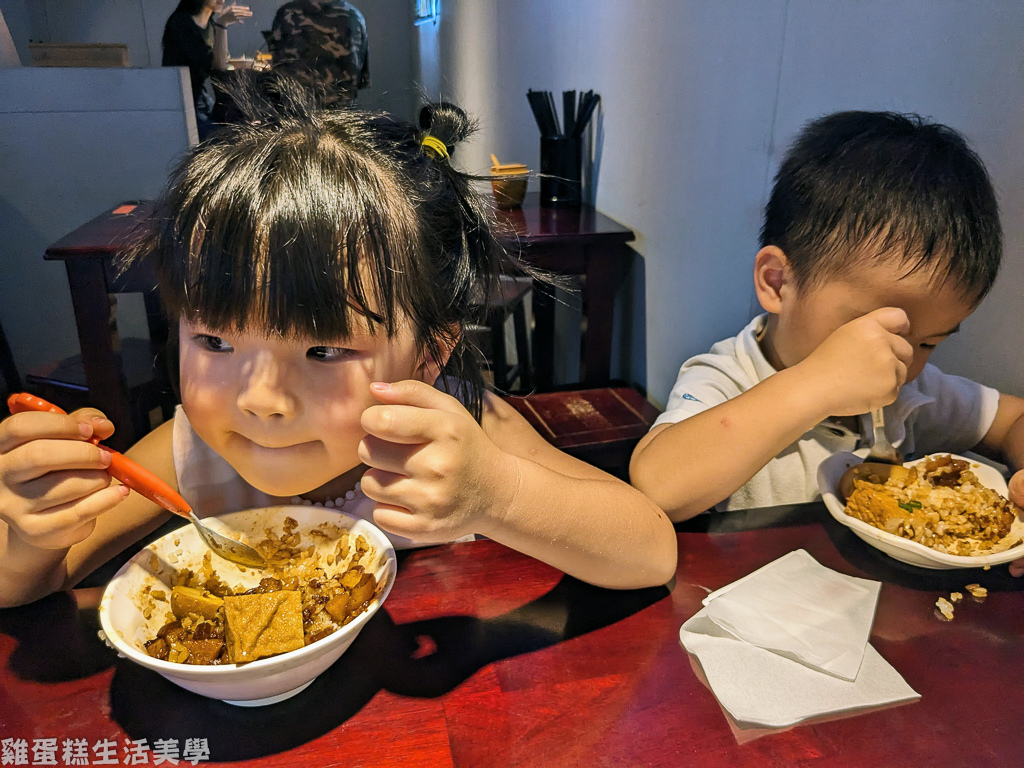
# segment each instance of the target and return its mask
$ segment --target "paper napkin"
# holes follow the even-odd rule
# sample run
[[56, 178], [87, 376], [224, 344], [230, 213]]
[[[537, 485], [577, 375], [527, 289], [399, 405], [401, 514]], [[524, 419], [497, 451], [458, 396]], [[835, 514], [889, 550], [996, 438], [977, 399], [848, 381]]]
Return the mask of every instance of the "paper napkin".
[[821, 566], [805, 550], [797, 550], [705, 598], [705, 607], [682, 626], [679, 637], [684, 647], [696, 656], [717, 699], [737, 722], [770, 727], [786, 727], [807, 718], [913, 700], [919, 696], [867, 642], [881, 584], [843, 575]]

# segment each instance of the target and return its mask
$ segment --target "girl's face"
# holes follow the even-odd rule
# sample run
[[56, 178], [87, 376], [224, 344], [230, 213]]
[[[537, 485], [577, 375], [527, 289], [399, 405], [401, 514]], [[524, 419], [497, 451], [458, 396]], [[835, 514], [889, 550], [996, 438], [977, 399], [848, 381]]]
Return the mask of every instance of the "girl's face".
[[356, 447], [365, 434], [360, 425], [361, 412], [376, 402], [370, 391], [370, 383], [418, 379], [434, 383], [438, 367], [424, 362], [414, 333], [405, 325], [395, 338], [371, 334], [365, 324], [349, 338], [331, 345], [250, 332], [218, 331], [181, 319], [180, 324], [180, 367], [182, 404], [195, 432], [249, 483], [263, 492], [277, 496], [291, 496], [315, 490], [359, 464]]

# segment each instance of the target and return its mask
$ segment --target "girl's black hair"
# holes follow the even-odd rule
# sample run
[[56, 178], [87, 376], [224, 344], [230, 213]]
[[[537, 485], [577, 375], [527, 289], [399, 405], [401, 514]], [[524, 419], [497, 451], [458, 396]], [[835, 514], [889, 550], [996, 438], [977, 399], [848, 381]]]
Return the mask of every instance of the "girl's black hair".
[[486, 296], [502, 267], [516, 266], [494, 236], [489, 210], [471, 186], [472, 179], [420, 143], [426, 132], [442, 142], [450, 153], [474, 128], [464, 112], [450, 103], [427, 107], [423, 130], [389, 115], [352, 110], [319, 111], [300, 85], [282, 76], [265, 74], [239, 80], [230, 95], [247, 122], [226, 126], [193, 150], [179, 163], [157, 205], [155, 224], [123, 258], [124, 266], [150, 258], [156, 266], [161, 298], [170, 317], [195, 318], [214, 329], [248, 329], [325, 341], [348, 338], [353, 328], [353, 311], [366, 317], [372, 330], [394, 337], [404, 319], [411, 324], [426, 354], [440, 360], [451, 349], [442, 382], [459, 382], [460, 395], [476, 417], [480, 418], [484, 385], [475, 351], [466, 341], [466, 326], [474, 321], [475, 298]]
[[926, 121], [918, 115], [887, 112], [846, 111], [827, 115], [806, 125], [781, 164], [766, 208], [760, 246], [775, 245], [785, 252], [800, 286], [815, 285], [846, 273], [864, 259], [891, 259], [906, 266], [908, 271], [931, 270], [939, 281], [951, 279], [969, 301], [980, 302], [994, 284], [1002, 256], [1002, 235], [995, 192], [984, 165], [961, 134], [946, 126]]
[[191, 16], [198, 14], [200, 10], [202, 10], [205, 4], [205, 0], [179, 0], [179, 1], [173, 13], [177, 14], [180, 13], [187, 14]]

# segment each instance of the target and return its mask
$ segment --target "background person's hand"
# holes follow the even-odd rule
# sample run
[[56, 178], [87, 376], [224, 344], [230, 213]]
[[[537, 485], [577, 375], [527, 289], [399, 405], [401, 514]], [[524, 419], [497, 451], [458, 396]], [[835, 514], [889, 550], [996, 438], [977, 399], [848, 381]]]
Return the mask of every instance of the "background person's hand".
[[909, 331], [909, 321], [905, 312], [897, 308], [888, 307], [878, 309], [840, 326], [805, 359], [798, 366], [808, 378], [818, 382], [817, 388], [827, 400], [828, 413], [833, 416], [847, 416], [866, 413], [893, 402], [906, 379], [908, 368], [913, 359], [913, 348], [902, 335]]
[[115, 431], [112, 423], [96, 409], [82, 409], [69, 415], [40, 412], [26, 412], [13, 415], [0, 423], [0, 517], [14, 534], [30, 545], [42, 549], [63, 549], [84, 540], [93, 530], [98, 516], [119, 504], [128, 494], [129, 488], [119, 485], [111, 486], [111, 476], [104, 470], [110, 463], [110, 452], [88, 442], [93, 435], [105, 440]]
[[219, 24], [225, 27], [235, 23], [242, 23], [244, 19], [252, 17], [252, 12], [248, 6], [238, 5], [235, 3], [230, 3], [223, 8], [215, 17], [215, 21]]
[[496, 446], [460, 402], [426, 383], [411, 380], [390, 384], [373, 383], [371, 390], [381, 404], [365, 409], [361, 423], [367, 434], [358, 447], [360, 459], [371, 468], [362, 477], [362, 491], [376, 502], [374, 520], [387, 531], [424, 542], [446, 542], [470, 533], [485, 532], [487, 516], [502, 516], [515, 496], [519, 478], [517, 460]]

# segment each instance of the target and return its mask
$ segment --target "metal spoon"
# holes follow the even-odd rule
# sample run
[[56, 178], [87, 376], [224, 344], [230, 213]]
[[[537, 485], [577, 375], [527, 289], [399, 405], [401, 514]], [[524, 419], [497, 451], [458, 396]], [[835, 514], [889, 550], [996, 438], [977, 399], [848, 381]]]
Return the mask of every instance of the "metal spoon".
[[840, 478], [837, 491], [844, 504], [853, 491], [855, 480], [863, 479], [878, 483], [884, 483], [889, 477], [894, 466], [903, 465], [903, 456], [890, 442], [886, 435], [883, 410], [879, 408], [871, 412], [874, 437], [874, 441], [868, 454], [862, 463], [848, 468]]
[[[106, 446], [101, 446], [111, 454], [111, 462], [106, 471], [127, 486], [169, 511], [191, 521], [201, 539], [213, 552], [230, 561], [246, 567], [261, 569], [266, 568], [267, 564], [263, 556], [252, 547], [212, 530], [202, 523], [185, 500], [160, 478], [124, 455]], [[11, 395], [8, 399], [8, 406], [12, 414], [30, 410], [66, 414], [62, 409], [38, 397], [25, 393]], [[100, 445], [98, 437], [89, 441]]]

